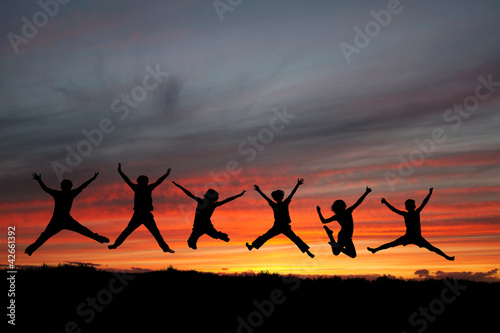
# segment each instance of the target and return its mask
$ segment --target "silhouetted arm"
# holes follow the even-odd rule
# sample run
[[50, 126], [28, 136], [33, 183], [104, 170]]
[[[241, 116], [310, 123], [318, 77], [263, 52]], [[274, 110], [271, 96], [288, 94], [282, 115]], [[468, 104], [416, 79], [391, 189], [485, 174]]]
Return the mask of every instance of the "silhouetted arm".
[[162, 176], [154, 183], [152, 185], [153, 188], [157, 187], [159, 185], [167, 178], [171, 171], [171, 169], [169, 168], [166, 173]]
[[74, 190], [78, 191], [82, 191], [85, 188], [92, 182], [96, 179], [99, 173], [100, 172], [96, 172], [93, 177], [89, 179], [89, 180], [85, 182], [77, 188]]
[[323, 224], [332, 222], [337, 220], [336, 215], [333, 216], [327, 219], [325, 219], [322, 215], [321, 210], [319, 206], [317, 206], [317, 211], [320, 219]]
[[202, 199], [197, 197], [194, 195], [189, 191], [180, 185], [173, 181], [172, 182], [173, 184], [181, 189], [186, 195], [195, 200], [198, 201], [202, 200]]
[[227, 203], [239, 197], [243, 196], [243, 194], [247, 191], [243, 190], [240, 194], [230, 197], [218, 203], [219, 206]]
[[36, 180], [39, 184], [43, 191], [44, 191], [50, 194], [56, 191], [56, 190], [51, 189], [46, 186], [43, 182], [41, 178], [41, 174], [32, 173], [32, 179]]
[[122, 172], [121, 167], [121, 163], [119, 163], [118, 170], [119, 173], [123, 180], [132, 188], [134, 187], [134, 183], [132, 183], [128, 177]]
[[422, 203], [418, 209], [416, 211], [420, 212], [425, 206], [428, 202], [433, 192], [433, 188], [430, 188], [429, 191], [428, 195], [424, 199]]
[[274, 201], [273, 201], [266, 196], [260, 189], [257, 185], [254, 185], [254, 189], [270, 204], [274, 203]]
[[348, 209], [353, 210], [356, 208], [362, 203], [365, 198], [372, 190], [367, 186], [366, 189], [365, 193], [361, 196], [355, 204]]
[[297, 183], [293, 190], [292, 190], [290, 194], [287, 198], [286, 200], [291, 200], [293, 196], [297, 190], [300, 185], [304, 184], [304, 179], [302, 178], [300, 179], [298, 179]]
[[389, 209], [396, 213], [400, 215], [404, 215], [404, 212], [401, 211], [395, 208], [387, 202], [385, 198], [382, 198], [381, 202], [386, 205]]

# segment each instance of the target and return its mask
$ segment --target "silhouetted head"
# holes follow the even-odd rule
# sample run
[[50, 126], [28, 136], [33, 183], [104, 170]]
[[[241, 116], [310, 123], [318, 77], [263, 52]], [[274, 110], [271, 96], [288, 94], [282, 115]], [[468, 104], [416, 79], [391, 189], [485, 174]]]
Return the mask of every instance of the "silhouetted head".
[[346, 208], [346, 203], [342, 200], [336, 200], [332, 205], [331, 207], [332, 211], [338, 214], [342, 213]]
[[284, 191], [280, 190], [276, 190], [271, 193], [272, 198], [277, 202], [282, 202], [284, 197]]
[[70, 191], [72, 188], [73, 184], [71, 180], [65, 179], [61, 181], [61, 185], [60, 185], [62, 190], [65, 191]]
[[142, 185], [143, 186], [148, 185], [149, 180], [147, 176], [143, 175], [140, 175], [137, 179], [137, 183], [138, 185]]
[[217, 201], [219, 197], [219, 193], [213, 189], [208, 189], [204, 196], [204, 197], [208, 199], [209, 201], [213, 202]]
[[414, 211], [416, 209], [415, 200], [411, 199], [409, 199], [405, 201], [405, 204], [406, 210], [410, 212], [410, 211]]

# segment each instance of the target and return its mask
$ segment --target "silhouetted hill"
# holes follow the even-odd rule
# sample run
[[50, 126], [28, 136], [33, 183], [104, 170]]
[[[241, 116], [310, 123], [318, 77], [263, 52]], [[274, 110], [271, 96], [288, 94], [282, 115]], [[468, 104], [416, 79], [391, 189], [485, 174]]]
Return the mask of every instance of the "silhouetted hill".
[[245, 333], [260, 332], [319, 332], [323, 331], [376, 332], [463, 332], [468, 329], [483, 331], [497, 325], [500, 284], [458, 280], [440, 280], [410, 281], [382, 278], [371, 281], [363, 279], [343, 279], [339, 277], [308, 279], [264, 273], [253, 276], [221, 276], [216, 274], [170, 269], [145, 273], [123, 274], [97, 270], [93, 267], [62, 265], [55, 267], [44, 267], [18, 271], [16, 278], [16, 328], [36, 332], [237, 332]]

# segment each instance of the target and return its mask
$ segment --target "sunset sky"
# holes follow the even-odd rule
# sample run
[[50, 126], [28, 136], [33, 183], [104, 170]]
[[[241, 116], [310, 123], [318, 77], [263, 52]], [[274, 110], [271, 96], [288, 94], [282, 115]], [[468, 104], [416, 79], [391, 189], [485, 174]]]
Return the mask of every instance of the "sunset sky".
[[[0, 4], [0, 195], [2, 250], [6, 254], [7, 226], [16, 226], [17, 266], [81, 262], [96, 264], [99, 268], [141, 271], [168, 267], [230, 273], [267, 270], [280, 273], [346, 275], [392, 275], [407, 278], [447, 274], [480, 279], [500, 279], [500, 82], [500, 3], [496, 1], [371, 1], [367, 2], [279, 0], [208, 1], [194, 0], [172, 1], [70, 1], [66, 4], [46, 0], [45, 10], [37, 1], [6, 0]], [[31, 179], [31, 172], [40, 172], [46, 185], [58, 190], [61, 178], [71, 179], [77, 187], [99, 170], [99, 176], [73, 203], [72, 216], [84, 225], [114, 241], [133, 215], [133, 193], [116, 172], [118, 162], [133, 181], [142, 173], [154, 181], [171, 168], [170, 177], [153, 192], [155, 220], [165, 240], [176, 253], [164, 254], [143, 225], [116, 250], [66, 230], [56, 235], [30, 257], [22, 253], [42, 232], [51, 218], [53, 200]], [[293, 230], [309, 245], [316, 258], [311, 259], [284, 236], [274, 238], [257, 251], [248, 251], [245, 245], [272, 227], [272, 209], [252, 188], [257, 183], [266, 194], [280, 188], [288, 195], [299, 177], [305, 179], [289, 206]], [[334, 214], [328, 209], [337, 198], [352, 206], [368, 185], [374, 190], [354, 212], [354, 242], [359, 257], [333, 256], [315, 208], [318, 204], [326, 217]], [[421, 215], [423, 237], [457, 259], [451, 263], [435, 254], [412, 245], [372, 254], [366, 250], [404, 235], [404, 220], [380, 203], [382, 197], [401, 210], [409, 197], [420, 204], [432, 186], [434, 193]], [[187, 246], [196, 204], [170, 182], [176, 181], [200, 197], [209, 187], [219, 191], [221, 200], [247, 189], [245, 196], [215, 210], [212, 220], [215, 228], [230, 235], [230, 243], [201, 236], [196, 252]], [[339, 224], [329, 224], [337, 236]]]

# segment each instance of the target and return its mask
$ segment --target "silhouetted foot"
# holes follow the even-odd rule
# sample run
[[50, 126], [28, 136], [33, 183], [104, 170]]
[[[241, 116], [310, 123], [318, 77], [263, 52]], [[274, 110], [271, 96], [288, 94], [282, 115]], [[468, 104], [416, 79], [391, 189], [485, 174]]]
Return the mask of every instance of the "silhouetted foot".
[[450, 256], [452, 257], [448, 256], [445, 258], [450, 261], [454, 261], [455, 260], [455, 256]]
[[28, 251], [26, 248], [25, 253], [29, 256], [31, 256], [33, 252], [32, 251]]
[[328, 235], [330, 236], [333, 235], [333, 231], [326, 226], [323, 226], [323, 227]]
[[197, 248], [197, 246], [195, 245], [188, 245], [191, 249], [196, 250]]
[[115, 249], [118, 247], [116, 245], [112, 244], [113, 245], [109, 245], [108, 248], [108, 249], [113, 250], [111, 249]]
[[246, 243], [246, 246], [250, 252], [253, 248], [253, 245], [252, 245], [248, 243]]
[[220, 239], [226, 242], [229, 242], [230, 240], [228, 236], [229, 235], [223, 235]]
[[342, 245], [337, 243], [338, 242], [332, 241], [334, 242], [328, 242], [328, 244], [330, 244], [332, 249], [332, 253], [336, 256], [338, 256], [339, 255], [341, 251], [339, 250]]
[[316, 257], [314, 256], [316, 255], [312, 254], [309, 250], [305, 252], [312, 258]]
[[367, 246], [367, 250], [373, 253], [374, 254], [376, 252], [375, 249], [368, 247]]
[[164, 252], [171, 253], [175, 253], [175, 251], [167, 247], [168, 248], [164, 248], [163, 251]]
[[109, 243], [110, 241], [109, 239], [103, 236], [99, 235], [97, 235], [98, 237], [97, 241], [102, 244], [103, 243]]

